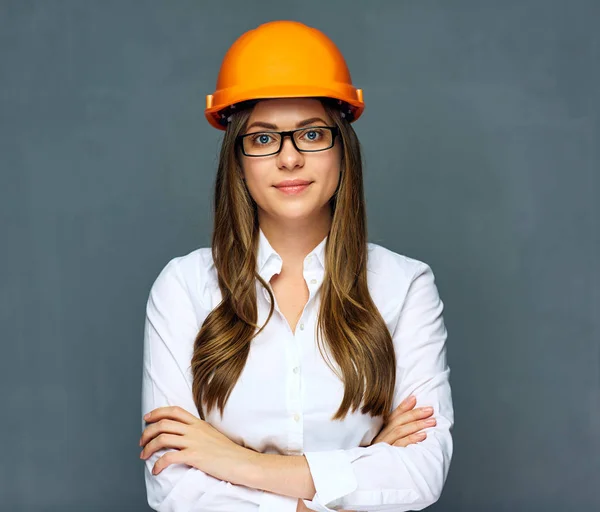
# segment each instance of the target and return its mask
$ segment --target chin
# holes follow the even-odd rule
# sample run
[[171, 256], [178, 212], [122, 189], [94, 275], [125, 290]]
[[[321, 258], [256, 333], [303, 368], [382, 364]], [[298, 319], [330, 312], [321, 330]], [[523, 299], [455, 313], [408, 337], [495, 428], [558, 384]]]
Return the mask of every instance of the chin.
[[278, 211], [275, 215], [278, 219], [290, 221], [298, 221], [307, 220], [315, 216], [315, 211], [296, 211], [292, 212], [288, 211]]
[[285, 207], [274, 209], [272, 215], [277, 218], [290, 221], [298, 221], [316, 219], [322, 216], [325, 209], [329, 208], [329, 203], [320, 207], [301, 207], [299, 204], [297, 208], [288, 205]]

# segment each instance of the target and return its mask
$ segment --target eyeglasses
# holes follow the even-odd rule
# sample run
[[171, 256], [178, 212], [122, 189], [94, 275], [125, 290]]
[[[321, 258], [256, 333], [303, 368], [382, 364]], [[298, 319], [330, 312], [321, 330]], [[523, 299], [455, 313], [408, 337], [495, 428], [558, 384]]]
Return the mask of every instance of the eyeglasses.
[[236, 141], [240, 146], [244, 155], [252, 157], [267, 156], [273, 155], [279, 153], [282, 149], [284, 137], [289, 136], [296, 150], [300, 152], [317, 152], [329, 149], [334, 145], [335, 136], [339, 133], [338, 127], [320, 126], [314, 126], [294, 130], [277, 132], [273, 131], [255, 132], [238, 136]]

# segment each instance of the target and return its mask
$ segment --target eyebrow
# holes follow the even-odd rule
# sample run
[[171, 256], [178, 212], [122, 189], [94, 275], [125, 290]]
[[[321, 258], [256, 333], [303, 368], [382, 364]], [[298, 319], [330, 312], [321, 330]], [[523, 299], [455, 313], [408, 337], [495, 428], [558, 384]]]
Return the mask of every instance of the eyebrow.
[[[248, 126], [247, 130], [255, 126], [261, 127], [273, 130], [277, 130], [278, 129], [277, 125], [270, 123], [259, 121], [257, 121]], [[327, 123], [322, 119], [318, 117], [313, 117], [304, 120], [297, 123], [296, 127], [299, 128], [309, 125], [315, 122], [319, 121], [326, 125]]]

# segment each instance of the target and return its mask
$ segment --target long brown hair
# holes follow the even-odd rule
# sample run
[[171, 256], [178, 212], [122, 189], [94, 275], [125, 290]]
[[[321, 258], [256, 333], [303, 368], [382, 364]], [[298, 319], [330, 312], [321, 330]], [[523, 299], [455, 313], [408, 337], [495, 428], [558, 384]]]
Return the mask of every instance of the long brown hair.
[[[367, 284], [367, 232], [360, 144], [353, 127], [333, 101], [321, 99], [326, 112], [338, 126], [342, 144], [341, 175], [339, 186], [331, 200], [332, 222], [325, 248], [325, 273], [317, 324], [317, 340], [320, 352], [326, 362], [344, 383], [344, 395], [339, 409], [331, 419], [343, 419], [351, 406], [353, 412], [362, 404], [361, 413], [387, 418], [391, 411], [396, 375], [395, 369], [396, 359], [391, 335], [369, 292]], [[209, 412], [216, 404], [222, 414], [228, 398], [246, 363], [252, 339], [264, 328], [257, 325], [256, 278], [265, 288], [272, 300], [267, 323], [274, 311], [274, 298], [270, 288], [257, 272], [256, 263], [259, 235], [257, 208], [243, 181], [239, 150], [235, 143], [237, 136], [243, 133], [255, 101], [232, 113], [222, 142], [214, 192], [214, 227], [212, 237], [212, 255], [223, 300], [207, 316], [195, 340], [191, 366], [193, 377], [192, 393], [201, 418], [205, 420], [204, 405]], [[330, 362], [326, 349], [330, 352], [341, 371], [341, 376]]]

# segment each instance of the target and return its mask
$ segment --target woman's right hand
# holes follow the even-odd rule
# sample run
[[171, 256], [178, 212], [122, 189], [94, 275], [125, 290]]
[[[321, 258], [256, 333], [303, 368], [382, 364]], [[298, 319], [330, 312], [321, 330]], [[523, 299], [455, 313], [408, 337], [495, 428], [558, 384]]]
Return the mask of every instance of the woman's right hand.
[[387, 423], [382, 428], [379, 433], [371, 443], [371, 445], [382, 442], [395, 446], [405, 447], [411, 444], [415, 444], [426, 439], [426, 433], [418, 431], [437, 425], [435, 418], [429, 418], [433, 413], [433, 409], [425, 407], [412, 410], [416, 403], [416, 398], [411, 395], [398, 406], [392, 413]]

